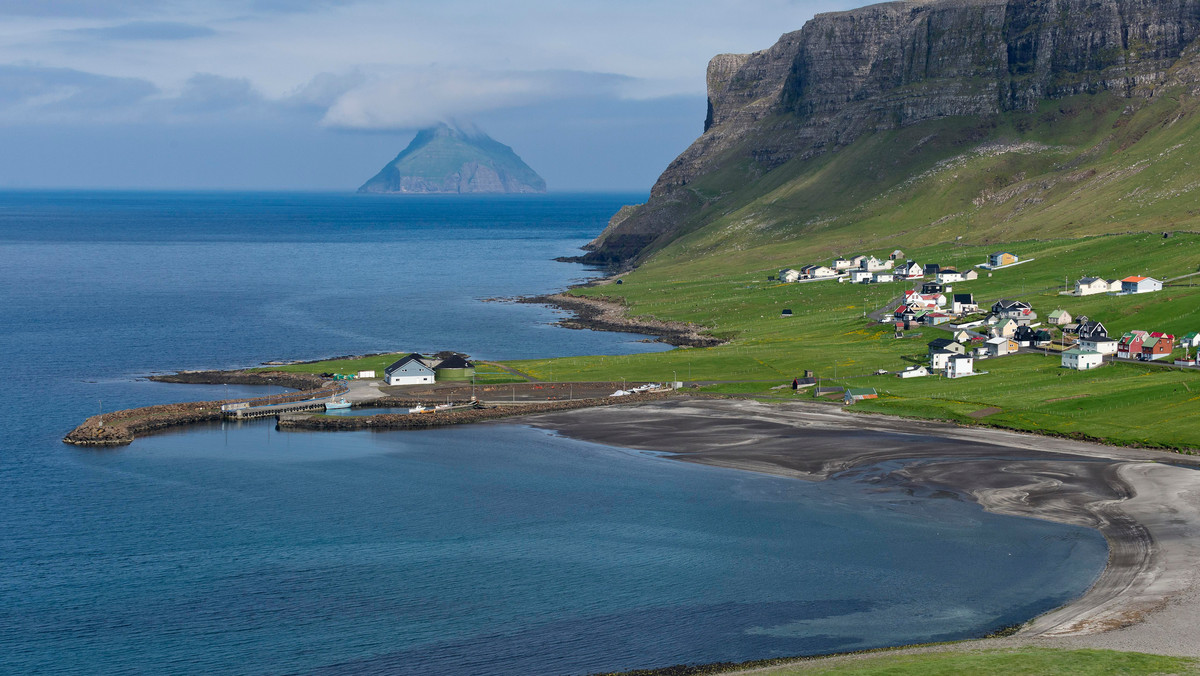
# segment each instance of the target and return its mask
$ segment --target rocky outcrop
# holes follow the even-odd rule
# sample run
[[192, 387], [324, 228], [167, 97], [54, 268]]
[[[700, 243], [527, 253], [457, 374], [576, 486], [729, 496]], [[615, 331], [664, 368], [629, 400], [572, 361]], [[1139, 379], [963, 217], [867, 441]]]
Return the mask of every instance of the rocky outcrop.
[[657, 336], [657, 341], [677, 346], [700, 347], [709, 347], [725, 344], [725, 340], [707, 333], [707, 328], [684, 322], [659, 320], [651, 317], [630, 317], [624, 304], [618, 299], [578, 296], [559, 293], [547, 295], [518, 298], [521, 303], [550, 305], [571, 312], [574, 316], [560, 320], [556, 324], [565, 328], [634, 333], [643, 333]]
[[231, 371], [183, 371], [172, 374], [151, 375], [146, 379], [157, 382], [192, 384], [218, 384], [272, 386], [304, 390], [321, 388], [327, 385], [328, 381], [317, 374], [276, 371], [262, 371], [235, 370]]
[[993, 116], [1012, 110], [1034, 111], [1041, 101], [1079, 94], [1105, 92], [1124, 97], [1150, 97], [1167, 85], [1195, 85], [1197, 72], [1194, 43], [1200, 35], [1200, 0], [935, 0], [931, 2], [897, 2], [820, 15], [767, 50], [748, 55], [718, 55], [708, 67], [708, 108], [704, 134], [668, 166], [652, 189], [650, 200], [626, 217], [613, 223], [586, 248], [585, 263], [632, 264], [673, 239], [691, 217], [723, 198], [719, 191], [691, 189], [699, 179], [730, 167], [740, 167], [745, 180], [753, 180], [789, 161], [813, 158], [848, 145], [866, 134], [950, 116]]

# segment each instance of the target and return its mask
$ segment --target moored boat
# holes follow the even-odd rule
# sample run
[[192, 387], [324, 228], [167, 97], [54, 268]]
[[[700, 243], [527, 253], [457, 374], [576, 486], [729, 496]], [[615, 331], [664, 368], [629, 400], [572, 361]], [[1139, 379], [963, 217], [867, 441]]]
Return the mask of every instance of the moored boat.
[[325, 403], [325, 410], [346, 409], [351, 408], [351, 404], [344, 398], [337, 400], [331, 400]]

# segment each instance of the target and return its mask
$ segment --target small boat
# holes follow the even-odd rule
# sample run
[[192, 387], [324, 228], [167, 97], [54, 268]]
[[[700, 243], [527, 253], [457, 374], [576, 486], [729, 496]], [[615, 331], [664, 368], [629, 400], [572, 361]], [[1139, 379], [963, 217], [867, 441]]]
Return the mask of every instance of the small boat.
[[454, 406], [451, 404], [439, 404], [435, 405], [434, 409], [435, 413], [436, 411], [449, 410]]
[[430, 410], [419, 404], [416, 406], [408, 409], [409, 414], [426, 412]]
[[352, 406], [344, 397], [338, 400], [331, 400], [325, 403], [325, 410], [348, 409]]

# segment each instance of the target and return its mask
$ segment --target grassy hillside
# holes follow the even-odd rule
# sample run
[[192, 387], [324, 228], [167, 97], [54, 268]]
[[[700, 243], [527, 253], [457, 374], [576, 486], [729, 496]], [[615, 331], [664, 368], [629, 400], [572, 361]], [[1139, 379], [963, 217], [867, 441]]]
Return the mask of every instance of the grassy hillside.
[[998, 650], [968, 650], [896, 655], [883, 654], [849, 658], [838, 658], [797, 663], [793, 665], [761, 669], [752, 672], [769, 676], [813, 675], [823, 674], [842, 676], [936, 676], [965, 675], [1016, 676], [1036, 675], [1043, 676], [1067, 675], [1078, 676], [1124, 676], [1166, 674], [1193, 674], [1197, 672], [1195, 661], [1190, 659], [1103, 650], [1066, 650], [1035, 648]]
[[[731, 341], [725, 346], [657, 354], [519, 362], [516, 366], [537, 376], [555, 372], [559, 378], [735, 381], [708, 387], [715, 392], [790, 397], [790, 392], [769, 389], [809, 370], [843, 385], [877, 386], [885, 395], [856, 405], [859, 409], [1184, 448], [1200, 448], [1200, 371], [1164, 370], [1161, 365], [1118, 365], [1079, 375], [1059, 368], [1057, 357], [1019, 356], [978, 362], [989, 374], [958, 381], [870, 376], [876, 369], [898, 370], [920, 359], [929, 340], [949, 334], [929, 327], [896, 339], [891, 328], [868, 321], [866, 313], [892, 305], [906, 286], [902, 283], [864, 286], [828, 282], [780, 285], [767, 279], [780, 269], [862, 252], [883, 257], [898, 247], [913, 259], [966, 270], [1001, 248], [1033, 261], [953, 286], [956, 292], [971, 292], [982, 305], [1004, 297], [1028, 300], [1043, 317], [1057, 307], [1103, 320], [1113, 335], [1136, 328], [1182, 335], [1200, 328], [1200, 276], [1200, 228], [1200, 166], [1191, 166], [1200, 148], [1200, 111], [1194, 98], [1167, 93], [1147, 103], [1098, 94], [1045, 103], [1039, 111], [991, 118], [947, 118], [870, 136], [814, 160], [796, 160], [763, 175], [750, 163], [733, 163], [688, 185], [696, 202], [708, 204], [683, 224], [685, 233], [615, 285], [581, 289], [580, 294], [612, 297], [628, 304], [632, 314], [698, 323]], [[1163, 292], [1149, 295], [1072, 297], [1059, 295], [1080, 276], [1125, 277], [1134, 273], [1172, 280]], [[784, 307], [793, 310], [793, 318], [779, 317]]]
[[948, 118], [876, 134], [814, 160], [795, 160], [756, 179], [753, 168], [736, 164], [696, 180], [688, 189], [710, 204], [685, 223], [687, 234], [651, 258], [647, 266], [713, 265], [727, 269], [767, 269], [783, 265], [796, 256], [820, 256], [867, 247], [930, 245], [962, 237], [967, 244], [993, 244], [1042, 237], [1081, 237], [1105, 233], [1183, 229], [1200, 230], [1200, 175], [1191, 165], [1200, 124], [1196, 100], [1180, 95], [1159, 97], [1149, 104], [1100, 94], [1044, 103], [1037, 113], [1014, 113], [994, 118]]

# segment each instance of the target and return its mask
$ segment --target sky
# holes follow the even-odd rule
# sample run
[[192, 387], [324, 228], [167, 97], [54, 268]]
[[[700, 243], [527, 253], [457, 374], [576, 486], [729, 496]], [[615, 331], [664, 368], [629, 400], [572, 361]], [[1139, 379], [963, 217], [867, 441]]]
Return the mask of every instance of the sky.
[[551, 191], [646, 191], [668, 163], [701, 133], [705, 114], [705, 67], [713, 54], [762, 50], [816, 14], [864, 4], [842, 0], [440, 0], [436, 2], [361, 0], [0, 0], [0, 188], [353, 190], [402, 150], [418, 129], [440, 121], [473, 124], [513, 149], [546, 179]]

